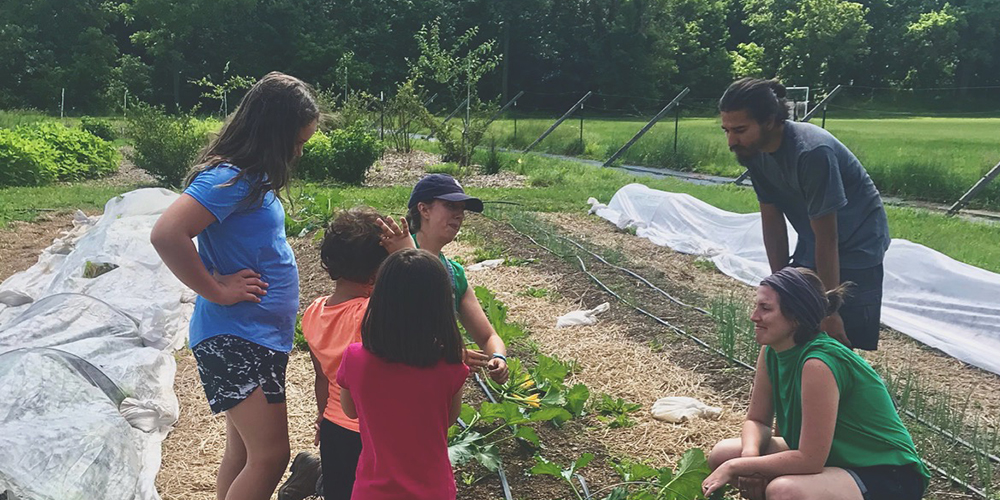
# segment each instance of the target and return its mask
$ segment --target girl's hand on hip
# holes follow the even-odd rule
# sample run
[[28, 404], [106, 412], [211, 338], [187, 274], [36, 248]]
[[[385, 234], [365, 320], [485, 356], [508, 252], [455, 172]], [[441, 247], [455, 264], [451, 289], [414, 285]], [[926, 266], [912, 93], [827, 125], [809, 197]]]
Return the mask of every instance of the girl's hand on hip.
[[227, 275], [212, 274], [219, 286], [213, 297], [204, 297], [210, 301], [222, 305], [231, 305], [245, 301], [257, 303], [261, 302], [261, 296], [266, 295], [268, 284], [260, 280], [260, 274], [247, 268], [233, 274]]
[[400, 250], [411, 248], [416, 248], [409, 232], [408, 224], [405, 217], [400, 217], [398, 225], [391, 216], [384, 219], [377, 219], [377, 222], [382, 231], [381, 239], [380, 243], [386, 250], [390, 254]]

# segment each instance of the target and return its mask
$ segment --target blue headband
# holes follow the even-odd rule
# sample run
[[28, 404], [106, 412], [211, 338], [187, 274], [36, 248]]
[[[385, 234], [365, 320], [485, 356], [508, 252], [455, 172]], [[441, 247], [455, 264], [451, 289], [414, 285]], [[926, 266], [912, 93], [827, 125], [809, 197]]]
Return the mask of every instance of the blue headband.
[[761, 281], [761, 285], [767, 285], [776, 291], [780, 298], [780, 308], [790, 316], [806, 324], [802, 325], [818, 329], [821, 322], [827, 315], [827, 298], [809, 282], [802, 273], [792, 267], [786, 267]]

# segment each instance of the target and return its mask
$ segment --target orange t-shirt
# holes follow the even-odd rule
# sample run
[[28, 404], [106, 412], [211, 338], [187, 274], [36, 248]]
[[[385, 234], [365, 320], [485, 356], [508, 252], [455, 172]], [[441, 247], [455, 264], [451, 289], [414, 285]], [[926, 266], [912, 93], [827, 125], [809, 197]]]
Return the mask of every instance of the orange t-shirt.
[[336, 382], [336, 377], [344, 352], [350, 344], [361, 342], [361, 326], [369, 301], [368, 297], [360, 297], [334, 305], [326, 305], [328, 295], [316, 299], [305, 311], [302, 318], [302, 331], [311, 351], [320, 363], [323, 373], [329, 381], [329, 395], [323, 415], [324, 419], [355, 432], [359, 432], [358, 420], [348, 418], [343, 412], [340, 399], [341, 388]]

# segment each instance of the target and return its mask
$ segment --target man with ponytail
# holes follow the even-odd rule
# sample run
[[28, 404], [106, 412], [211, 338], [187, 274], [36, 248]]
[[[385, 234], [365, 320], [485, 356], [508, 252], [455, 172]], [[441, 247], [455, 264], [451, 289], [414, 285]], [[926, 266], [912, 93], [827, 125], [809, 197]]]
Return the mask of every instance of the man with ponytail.
[[[776, 272], [789, 265], [806, 267], [815, 270], [828, 291], [848, 280], [856, 284], [840, 310], [822, 320], [821, 329], [847, 346], [868, 350], [877, 350], [882, 294], [883, 258], [890, 242], [887, 219], [880, 195], [867, 172], [852, 152], [826, 130], [808, 123], [789, 121], [785, 87], [777, 81], [745, 78], [732, 83], [719, 101], [722, 127], [727, 136], [729, 148], [749, 171], [760, 205], [764, 242], [771, 271]], [[786, 218], [798, 235], [796, 249], [790, 254]]]

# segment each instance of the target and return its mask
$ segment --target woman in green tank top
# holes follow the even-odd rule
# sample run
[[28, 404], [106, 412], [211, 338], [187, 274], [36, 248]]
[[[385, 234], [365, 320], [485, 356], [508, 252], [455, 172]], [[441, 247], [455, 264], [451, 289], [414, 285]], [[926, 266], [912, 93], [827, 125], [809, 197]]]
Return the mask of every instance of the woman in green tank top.
[[[727, 484], [733, 484], [748, 499], [915, 500], [921, 498], [930, 476], [916, 452], [911, 436], [901, 422], [883, 381], [860, 356], [819, 330], [821, 320], [839, 308], [845, 295], [844, 285], [826, 292], [819, 277], [809, 269], [788, 267], [763, 280], [757, 292], [756, 304], [752, 317], [757, 342], [763, 346], [759, 355], [750, 404], [740, 438], [723, 440], [713, 448], [708, 460], [713, 472], [702, 484], [706, 496]], [[779, 437], [772, 435], [772, 425], [776, 417]]]
[[438, 255], [449, 274], [454, 289], [456, 310], [459, 321], [482, 351], [466, 350], [464, 362], [471, 368], [485, 368], [491, 379], [498, 383], [505, 383], [509, 376], [506, 361], [506, 348], [502, 340], [495, 332], [467, 281], [463, 267], [453, 260], [447, 259], [441, 251], [443, 247], [454, 240], [464, 220], [466, 210], [480, 212], [484, 209], [482, 201], [466, 194], [460, 184], [453, 177], [443, 174], [430, 174], [421, 179], [413, 189], [408, 205], [407, 221], [417, 247]]

